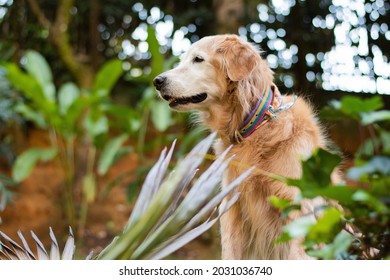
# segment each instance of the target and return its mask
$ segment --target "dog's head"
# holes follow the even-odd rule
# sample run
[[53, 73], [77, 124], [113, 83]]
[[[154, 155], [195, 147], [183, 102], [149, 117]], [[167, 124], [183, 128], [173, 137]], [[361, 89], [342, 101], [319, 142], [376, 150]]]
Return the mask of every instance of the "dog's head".
[[[260, 64], [264, 63], [255, 47], [248, 43], [242, 40], [237, 35], [218, 35], [214, 36], [205, 37], [192, 45], [189, 49], [181, 58], [179, 65], [175, 68], [159, 75], [154, 79], [153, 83], [162, 98], [168, 101], [171, 108], [178, 111], [197, 110], [210, 110], [211, 106], [217, 102], [221, 103], [227, 98], [227, 94], [233, 94], [229, 89], [233, 83], [236, 85], [241, 81], [248, 80], [256, 68], [259, 68]], [[272, 75], [272, 71], [268, 70]]]

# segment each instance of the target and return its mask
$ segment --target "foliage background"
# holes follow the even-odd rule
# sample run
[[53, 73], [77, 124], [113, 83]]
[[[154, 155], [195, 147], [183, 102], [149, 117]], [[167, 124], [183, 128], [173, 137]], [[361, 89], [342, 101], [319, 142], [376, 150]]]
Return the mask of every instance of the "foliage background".
[[[0, 73], [0, 206], [2, 221], [1, 228], [18, 221], [17, 210], [19, 200], [34, 197], [26, 184], [41, 186], [38, 192], [53, 193], [57, 197], [63, 196], [68, 184], [68, 202], [72, 197], [75, 213], [64, 214], [66, 202], [55, 200], [55, 210], [36, 211], [36, 206], [31, 206], [37, 220], [55, 214], [58, 233], [66, 233], [66, 224], [74, 223], [78, 228], [77, 234], [89, 240], [100, 239], [90, 233], [97, 230], [88, 221], [97, 220], [94, 208], [102, 208], [100, 204], [111, 191], [123, 190], [117, 195], [126, 197], [113, 200], [126, 209], [124, 216], [129, 212], [144, 175], [156, 158], [160, 149], [175, 138], [179, 140], [177, 158], [206, 135], [203, 131], [192, 128], [189, 115], [172, 113], [157, 97], [151, 86], [152, 78], [165, 69], [173, 67], [179, 55], [193, 42], [204, 36], [221, 33], [235, 33], [262, 47], [263, 56], [275, 72], [276, 82], [283, 92], [296, 92], [309, 98], [319, 110], [331, 100], [354, 94], [364, 98], [380, 94], [384, 110], [389, 108], [390, 66], [388, 59], [390, 47], [389, 15], [390, 4], [382, 0], [317, 1], [287, 0], [255, 1], [251, 0], [177, 1], [170, 0], [152, 1], [102, 0], [98, 1], [48, 0], [0, 0], [0, 62], [29, 71], [28, 50], [37, 51], [46, 61], [52, 77], [51, 82], [57, 93], [66, 85], [70, 85], [82, 100], [90, 100], [77, 116], [74, 125], [62, 124], [63, 118], [57, 114], [57, 121], [29, 96], [18, 81], [8, 78], [3, 68]], [[375, 141], [380, 134], [373, 132], [373, 127], [360, 122], [355, 115], [351, 118], [342, 115], [332, 120], [326, 119], [331, 137], [346, 156], [346, 165], [353, 165], [354, 155], [367, 140]], [[37, 161], [30, 167], [46, 168], [43, 172], [51, 171], [56, 180], [38, 179], [36, 174], [16, 185], [12, 173], [18, 157], [31, 148], [51, 148], [73, 151], [74, 157], [55, 163]], [[124, 219], [114, 219], [115, 212], [101, 218], [103, 236], [114, 234], [121, 228]], [[218, 251], [217, 229], [210, 236], [203, 236], [201, 243]], [[53, 220], [42, 223], [19, 225], [22, 229], [39, 228], [44, 232]], [[115, 61], [121, 68], [116, 78], [112, 68], [105, 72], [103, 66]], [[105, 78], [115, 77], [104, 95], [95, 94], [105, 87]], [[39, 80], [39, 71], [30, 67], [30, 75]], [[53, 131], [59, 140], [56, 145], [52, 140]], [[116, 149], [108, 151], [103, 148], [113, 144]], [[104, 169], [108, 174], [102, 173], [101, 161], [106, 161]], [[110, 208], [112, 201], [108, 200], [105, 207]], [[97, 102], [90, 99], [94, 95], [98, 96]], [[42, 115], [47, 124], [42, 126]], [[92, 247], [98, 242], [86, 245]]]

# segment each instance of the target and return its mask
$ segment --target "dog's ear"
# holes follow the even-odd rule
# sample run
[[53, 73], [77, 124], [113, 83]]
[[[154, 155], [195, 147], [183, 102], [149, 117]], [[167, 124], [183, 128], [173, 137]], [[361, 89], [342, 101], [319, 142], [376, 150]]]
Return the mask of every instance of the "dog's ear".
[[241, 41], [238, 36], [233, 36], [227, 38], [222, 42], [217, 51], [222, 54], [223, 58], [223, 62], [226, 69], [227, 74], [230, 80], [234, 81], [238, 81], [246, 79], [251, 73], [257, 65], [259, 63], [260, 57], [254, 48], [248, 43]]

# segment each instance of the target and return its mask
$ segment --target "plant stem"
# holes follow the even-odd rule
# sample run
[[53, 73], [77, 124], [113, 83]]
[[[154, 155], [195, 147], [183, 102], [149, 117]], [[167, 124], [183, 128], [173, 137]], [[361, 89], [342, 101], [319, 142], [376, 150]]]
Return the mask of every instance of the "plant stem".
[[137, 147], [138, 155], [139, 153], [140, 162], [141, 164], [144, 160], [144, 152], [145, 140], [148, 122], [149, 121], [150, 109], [148, 105], [145, 109], [143, 114], [142, 117], [141, 125], [138, 138]]
[[[59, 152], [59, 158], [60, 164], [64, 170], [65, 182], [65, 198], [66, 210], [69, 224], [71, 227], [75, 227], [75, 216], [74, 207], [73, 192], [74, 174], [73, 155], [70, 159], [68, 154], [73, 154], [73, 146], [73, 141], [66, 141], [66, 147], [58, 141], [57, 131], [53, 126], [49, 131], [49, 135], [52, 146], [56, 147]], [[69, 149], [72, 150], [70, 153]]]
[[[87, 200], [87, 197], [84, 193], [83, 196], [81, 205], [80, 214], [79, 228], [78, 230], [79, 236], [83, 236], [86, 224], [88, 211], [88, 208], [90, 201]], [[87, 170], [87, 175], [85, 176], [89, 176], [93, 177], [94, 175], [94, 168], [96, 156], [96, 149], [95, 147], [91, 147], [88, 155]]]
[[65, 198], [66, 202], [67, 214], [69, 222], [69, 225], [73, 228], [75, 228], [75, 216], [74, 207], [73, 192], [72, 183], [74, 182], [69, 182], [68, 178], [66, 179]]
[[[370, 124], [372, 125], [368, 125], [368, 130], [370, 137], [373, 141], [373, 143], [375, 143], [374, 140], [377, 139], [377, 136], [375, 132], [375, 128], [374, 125]], [[377, 145], [373, 144], [373, 146], [375, 154], [379, 154], [380, 153], [379, 148]]]
[[75, 227], [75, 212], [74, 210], [75, 208], [73, 196], [74, 174], [75, 174], [74, 165], [74, 146], [73, 144], [74, 138], [71, 138], [66, 141], [66, 162], [64, 163], [65, 167], [65, 173], [66, 195], [66, 201], [69, 224], [73, 227]]

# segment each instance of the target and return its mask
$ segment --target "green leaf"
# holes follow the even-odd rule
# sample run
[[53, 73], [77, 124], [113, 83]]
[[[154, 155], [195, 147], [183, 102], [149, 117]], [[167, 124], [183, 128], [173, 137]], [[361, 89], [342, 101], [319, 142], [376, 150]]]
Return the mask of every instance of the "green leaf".
[[90, 113], [84, 120], [84, 126], [90, 136], [93, 138], [101, 134], [107, 133], [109, 128], [107, 116], [101, 115], [95, 118], [91, 115], [94, 115]]
[[305, 194], [305, 197], [310, 198], [314, 198], [318, 196], [321, 196], [330, 199], [335, 200], [345, 205], [350, 205], [353, 201], [352, 196], [357, 191], [353, 189], [346, 186], [328, 186], [330, 187], [315, 190], [310, 197]]
[[306, 236], [315, 222], [314, 218], [310, 216], [305, 216], [295, 220], [283, 228], [283, 232], [289, 236], [291, 238], [298, 238]]
[[159, 47], [160, 49], [160, 45], [157, 39], [154, 28], [150, 25], [148, 25], [148, 29], [147, 30], [148, 34], [147, 41], [152, 60], [151, 61], [151, 72], [149, 76], [152, 78], [163, 72], [164, 68], [164, 57], [160, 52]]
[[335, 168], [341, 162], [341, 158], [337, 155], [321, 149], [318, 149], [313, 153], [311, 157], [302, 163], [303, 173], [301, 179], [288, 179], [287, 182], [290, 185], [299, 187], [303, 192], [307, 190], [309, 192], [316, 188], [324, 188], [330, 185], [331, 174]]
[[82, 188], [84, 197], [86, 202], [89, 203], [93, 202], [95, 200], [96, 194], [96, 183], [95, 176], [92, 174], [87, 174], [83, 179]]
[[26, 62], [25, 67], [28, 73], [39, 81], [41, 85], [51, 82], [53, 77], [52, 78], [52, 73], [48, 64], [44, 57], [39, 53], [33, 50], [28, 50], [30, 51], [27, 51], [25, 56], [26, 58]]
[[390, 111], [386, 110], [380, 110], [382, 111], [378, 111], [363, 113], [361, 114], [362, 120], [363, 121], [361, 121], [363, 125], [368, 125], [374, 123], [376, 123], [382, 121], [389, 121], [390, 119]]
[[287, 207], [283, 210], [281, 214], [281, 218], [284, 220], [288, 218], [290, 213], [291, 212], [296, 211], [300, 211], [301, 209], [301, 205], [299, 204], [291, 204], [291, 205]]
[[341, 231], [335, 238], [333, 244], [334, 246], [332, 252], [333, 250], [333, 254], [336, 258], [343, 253], [346, 252], [350, 245], [351, 245], [354, 238], [353, 236], [343, 231]]
[[372, 138], [374, 139], [369, 138], [364, 142], [360, 146], [358, 150], [355, 154], [355, 158], [358, 159], [364, 158], [367, 157], [371, 157], [376, 154], [375, 153], [375, 152], [380, 149], [381, 144], [382, 144], [379, 138]]
[[[3, 187], [2, 183], [0, 181], [0, 212], [4, 211], [6, 207], [7, 203], [13, 202], [12, 201], [14, 195], [15, 194], [7, 189], [8, 188]], [[1, 223], [1, 219], [0, 221]], [[0, 248], [1, 250], [1, 246]]]
[[122, 61], [118, 59], [112, 59], [104, 64], [101, 68], [97, 74], [93, 87], [93, 93], [99, 96], [107, 96], [110, 92], [117, 81], [123, 73]]
[[340, 222], [342, 215], [340, 211], [336, 209], [331, 207], [326, 210], [323, 214], [317, 221], [310, 229], [307, 236], [308, 240], [312, 240], [319, 243], [324, 242], [328, 242], [332, 240], [334, 235], [332, 233], [336, 232], [336, 233], [340, 231], [341, 227]]
[[45, 129], [48, 125], [43, 115], [39, 112], [34, 110], [30, 107], [28, 106], [24, 103], [20, 103], [16, 105], [15, 110], [18, 113], [22, 115], [25, 119], [33, 122], [37, 127]]
[[347, 173], [347, 177], [353, 180], [359, 180], [364, 176], [368, 174], [373, 174], [378, 173], [383, 175], [384, 176], [389, 176], [390, 174], [390, 159], [389, 157], [381, 156], [375, 156], [369, 161], [365, 164], [361, 166], [358, 166], [350, 168]]
[[363, 190], [358, 190], [352, 197], [354, 201], [364, 202], [367, 205], [371, 206], [376, 211], [380, 213], [383, 212], [387, 211], [387, 207], [380, 201], [372, 195], [367, 192]]
[[39, 148], [34, 148], [26, 151], [21, 154], [17, 159], [13, 167], [12, 172], [12, 177], [15, 182], [20, 182], [27, 178], [38, 160], [47, 161], [52, 160], [56, 156], [58, 152], [56, 148], [45, 148], [47, 149]]
[[3, 186], [7, 187], [11, 187], [16, 186], [15, 182], [9, 177], [0, 173], [0, 181], [2, 185]]
[[289, 199], [282, 199], [277, 197], [273, 195], [273, 196], [268, 197], [268, 199], [274, 207], [279, 208], [277, 209], [282, 209], [282, 210], [290, 206], [292, 201]]
[[48, 116], [52, 116], [56, 114], [57, 110], [55, 102], [47, 98], [44, 92], [44, 89], [35, 78], [23, 72], [16, 64], [10, 63], [2, 64], [3, 68], [7, 70], [6, 79], [17, 89], [23, 92], [26, 97], [30, 99], [35, 107], [46, 117], [47, 123], [51, 121]]
[[341, 106], [340, 110], [345, 113], [351, 116], [358, 116], [362, 113], [364, 113], [372, 111], [377, 110], [383, 107], [383, 103], [381, 97], [377, 96], [370, 98], [363, 99], [355, 96], [347, 96], [342, 98], [341, 102]]
[[386, 201], [386, 200], [390, 202], [390, 176], [387, 176], [383, 177], [379, 177], [372, 181], [372, 185], [370, 191], [371, 195], [375, 196], [377, 198], [381, 199], [382, 201]]
[[[65, 135], [66, 137], [73, 136], [73, 135], [76, 131], [76, 124], [78, 120], [82, 117], [86, 109], [90, 107], [92, 102], [90, 97], [89, 96], [85, 96], [81, 97], [80, 95], [80, 98], [75, 99], [68, 109], [66, 114], [64, 116], [60, 116], [63, 121], [62, 125], [64, 126], [63, 129], [64, 131], [67, 130], [66, 134], [71, 134], [69, 135]], [[84, 122], [86, 121], [84, 118]]]
[[41, 107], [45, 100], [45, 96], [43, 92], [42, 88], [38, 81], [31, 76], [23, 72], [16, 64], [12, 63], [5, 63], [1, 65], [7, 70], [6, 77], [11, 84], [17, 89], [22, 91], [27, 97], [31, 99], [37, 104]]
[[55, 99], [56, 91], [54, 84], [50, 83], [52, 84], [46, 84], [42, 86], [43, 91], [46, 98], [49, 102], [54, 103], [55, 103]]
[[140, 110], [135, 110], [131, 108], [123, 106], [115, 105], [109, 105], [105, 110], [109, 116], [112, 121], [111, 120], [112, 125], [126, 131], [127, 132], [131, 133], [138, 132], [140, 127], [141, 121], [141, 114]]
[[[287, 219], [290, 213], [290, 212], [299, 210], [301, 209], [301, 205], [299, 204], [292, 204], [292, 200], [288, 199], [282, 199], [275, 196], [270, 196], [269, 198], [268, 196], [268, 201], [275, 207], [281, 210], [281, 217], [283, 220]], [[288, 238], [287, 238], [286, 241], [290, 239]], [[279, 242], [281, 241], [280, 239]]]
[[[319, 117], [324, 120], [333, 121], [340, 121], [340, 119], [345, 118], [345, 114], [340, 111], [340, 110], [335, 108], [331, 106], [327, 106], [320, 110]], [[337, 102], [339, 102], [338, 100]], [[341, 107], [341, 104], [340, 105]]]
[[324, 245], [321, 249], [313, 250], [307, 252], [310, 256], [319, 258], [324, 259], [341, 259], [343, 255], [344, 254], [345, 254], [352, 243], [353, 241], [353, 236], [343, 231], [342, 231], [337, 234], [337, 235], [334, 240], [333, 243]]
[[53, 79], [51, 70], [47, 62], [43, 56], [37, 52], [32, 50], [27, 51], [25, 56], [26, 58], [26, 62], [25, 67], [27, 71], [30, 75], [36, 79], [41, 86], [45, 95], [48, 100], [53, 101], [55, 100], [55, 89], [52, 80]]
[[[6, 207], [7, 203], [12, 203], [14, 195], [14, 192], [11, 190], [9, 190], [15, 186], [15, 182], [10, 178], [1, 174], [0, 175], [0, 212], [4, 211], [4, 210]], [[0, 225], [1, 223], [1, 218], [0, 220]], [[1, 251], [1, 247], [0, 245], [0, 249]]]
[[75, 101], [80, 96], [80, 92], [78, 88], [74, 83], [69, 82], [62, 85], [63, 86], [59, 89], [58, 96], [59, 110], [62, 115], [66, 114], [69, 108]]
[[389, 155], [390, 155], [390, 133], [386, 131], [382, 131], [380, 135], [380, 139], [382, 143], [383, 147], [383, 152]]
[[99, 175], [105, 175], [109, 168], [113, 163], [116, 156], [120, 150], [123, 143], [128, 139], [128, 135], [124, 134], [123, 134], [109, 141], [104, 147], [99, 160], [98, 165], [98, 171]]
[[169, 107], [164, 103], [161, 101], [154, 101], [151, 107], [151, 115], [152, 121], [155, 127], [158, 131], [163, 132], [171, 125], [172, 121], [172, 112]]
[[151, 108], [153, 103], [156, 99], [156, 91], [150, 86], [143, 91], [142, 99], [139, 103], [140, 108], [144, 110], [147, 108]]

